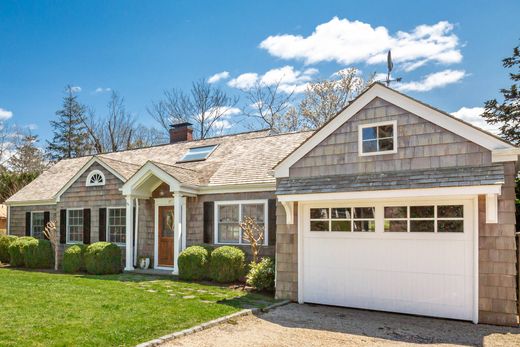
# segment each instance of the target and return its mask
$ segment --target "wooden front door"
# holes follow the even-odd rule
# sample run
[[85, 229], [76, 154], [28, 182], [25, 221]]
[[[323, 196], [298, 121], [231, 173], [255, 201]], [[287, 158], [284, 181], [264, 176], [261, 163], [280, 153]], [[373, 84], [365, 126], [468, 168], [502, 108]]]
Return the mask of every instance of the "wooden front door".
[[174, 266], [173, 258], [174, 250], [173, 251], [174, 243], [174, 208], [171, 206], [160, 206], [158, 209], [159, 213], [158, 232], [158, 266]]

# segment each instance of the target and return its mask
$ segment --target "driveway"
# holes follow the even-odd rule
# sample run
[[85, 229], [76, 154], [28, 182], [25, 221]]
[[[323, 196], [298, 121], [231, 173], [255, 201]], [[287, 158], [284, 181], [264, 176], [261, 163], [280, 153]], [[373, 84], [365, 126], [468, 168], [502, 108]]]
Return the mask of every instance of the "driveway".
[[477, 325], [467, 322], [429, 318], [326, 306], [289, 304], [258, 316], [248, 316], [172, 341], [164, 346], [249, 346], [253, 347], [268, 346], [381, 346], [412, 345], [446, 346], [450, 345], [465, 346], [475, 345], [492, 346], [520, 346], [520, 328], [499, 327], [487, 325]]

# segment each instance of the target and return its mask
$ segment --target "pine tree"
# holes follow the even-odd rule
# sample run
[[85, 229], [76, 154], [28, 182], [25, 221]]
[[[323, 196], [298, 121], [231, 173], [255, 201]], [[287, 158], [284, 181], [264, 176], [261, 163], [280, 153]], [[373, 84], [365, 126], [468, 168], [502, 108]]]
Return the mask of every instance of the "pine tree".
[[83, 121], [86, 111], [86, 107], [79, 103], [72, 87], [67, 85], [66, 94], [63, 99], [63, 105], [61, 109], [56, 112], [58, 119], [50, 122], [53, 129], [53, 138], [51, 142], [47, 141], [48, 143], [47, 149], [52, 160], [56, 160], [72, 158], [87, 154], [89, 149], [87, 132]]
[[500, 90], [504, 100], [500, 103], [495, 99], [491, 100], [485, 102], [485, 110], [482, 115], [488, 124], [499, 124], [500, 135], [506, 140], [516, 145], [520, 145], [520, 92], [519, 88], [520, 76], [520, 46], [513, 48], [513, 55], [502, 60], [502, 65], [507, 69], [514, 69], [509, 74], [513, 83], [509, 88]]
[[46, 165], [43, 153], [36, 145], [38, 141], [38, 135], [27, 134], [23, 136], [20, 142], [15, 147], [15, 153], [9, 160], [9, 165], [12, 170], [17, 173], [34, 173], [39, 174], [44, 170]]

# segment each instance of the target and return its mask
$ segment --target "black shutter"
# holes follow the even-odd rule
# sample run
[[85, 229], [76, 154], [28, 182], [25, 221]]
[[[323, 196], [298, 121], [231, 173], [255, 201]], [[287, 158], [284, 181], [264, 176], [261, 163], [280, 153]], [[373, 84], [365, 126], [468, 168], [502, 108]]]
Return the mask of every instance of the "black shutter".
[[214, 228], [214, 202], [212, 201], [207, 201], [209, 202], [204, 202], [203, 207], [204, 223], [203, 238], [203, 242], [206, 244], [212, 244], [213, 242]]
[[66, 239], [67, 219], [67, 211], [66, 209], [62, 209], [61, 211], [60, 209], [60, 242], [61, 244], [65, 244], [66, 243]]
[[[46, 227], [50, 220], [50, 212], [46, 211], [45, 213], [44, 211], [44, 221], [43, 219], [44, 225], [44, 231]], [[43, 234], [45, 239], [48, 240], [48, 238], [46, 234], [44, 232]]]
[[276, 208], [277, 203], [276, 199], [269, 199], [268, 202], [268, 245], [276, 245]]
[[31, 212], [26, 212], [25, 225], [25, 235], [27, 236], [31, 236]]
[[102, 241], [106, 241], [106, 215], [107, 209], [105, 208], [100, 208], [99, 211], [99, 241], [104, 242]]
[[91, 228], [91, 210], [89, 209], [84, 209], [83, 212], [83, 243], [86, 244], [90, 244]]

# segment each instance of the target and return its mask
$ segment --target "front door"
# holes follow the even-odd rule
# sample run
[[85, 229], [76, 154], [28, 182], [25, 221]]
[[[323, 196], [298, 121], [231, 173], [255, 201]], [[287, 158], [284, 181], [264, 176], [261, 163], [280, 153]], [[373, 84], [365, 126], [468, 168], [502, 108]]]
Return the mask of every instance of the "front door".
[[158, 266], [167, 266], [171, 267], [175, 264], [173, 263], [173, 259], [174, 233], [174, 208], [171, 206], [160, 206], [158, 209], [159, 213], [158, 234]]

